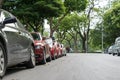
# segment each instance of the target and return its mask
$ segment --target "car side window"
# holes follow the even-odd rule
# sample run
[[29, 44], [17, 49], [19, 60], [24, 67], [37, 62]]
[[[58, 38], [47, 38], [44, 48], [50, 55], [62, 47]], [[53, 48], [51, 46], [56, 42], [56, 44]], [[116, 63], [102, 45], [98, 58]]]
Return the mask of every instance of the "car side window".
[[[2, 12], [1, 14], [2, 16], [1, 17], [2, 21], [8, 18], [11, 18], [13, 16], [11, 15], [7, 12]], [[16, 23], [7, 23], [9, 24], [5, 24], [6, 26], [15, 27], [16, 27], [15, 24]]]

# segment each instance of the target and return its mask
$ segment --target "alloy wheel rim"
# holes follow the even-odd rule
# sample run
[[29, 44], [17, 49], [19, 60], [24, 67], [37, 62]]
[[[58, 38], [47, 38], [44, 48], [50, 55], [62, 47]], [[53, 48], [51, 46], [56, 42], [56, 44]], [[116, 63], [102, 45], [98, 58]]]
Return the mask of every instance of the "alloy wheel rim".
[[4, 71], [5, 62], [4, 58], [4, 54], [2, 48], [0, 46], [0, 73], [1, 75]]

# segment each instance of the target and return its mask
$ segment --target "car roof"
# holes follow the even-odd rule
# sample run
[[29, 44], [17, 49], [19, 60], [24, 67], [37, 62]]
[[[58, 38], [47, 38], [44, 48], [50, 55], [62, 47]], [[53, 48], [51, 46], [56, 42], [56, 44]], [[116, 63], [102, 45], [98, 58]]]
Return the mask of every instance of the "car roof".
[[115, 42], [118, 41], [120, 41], [120, 37], [117, 37], [115, 40]]

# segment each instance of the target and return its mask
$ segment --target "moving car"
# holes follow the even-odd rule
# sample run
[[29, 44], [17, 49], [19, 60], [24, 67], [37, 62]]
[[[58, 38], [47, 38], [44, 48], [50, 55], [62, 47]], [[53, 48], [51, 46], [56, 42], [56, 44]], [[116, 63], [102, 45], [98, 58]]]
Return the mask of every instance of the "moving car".
[[31, 34], [34, 40], [35, 52], [36, 57], [36, 61], [37, 63], [41, 63], [46, 64], [46, 60], [47, 60], [51, 61], [51, 57], [50, 53], [49, 44], [46, 42], [49, 42], [45, 40], [47, 40], [44, 36], [43, 38], [39, 32], [32, 32]]
[[25, 30], [24, 27], [17, 18], [10, 13], [4, 10], [0, 9], [0, 77], [3, 77], [6, 71], [6, 68], [9, 67], [22, 63], [23, 65], [24, 63], [27, 68], [31, 68], [35, 67], [35, 59], [34, 50], [33, 39], [30, 33]]

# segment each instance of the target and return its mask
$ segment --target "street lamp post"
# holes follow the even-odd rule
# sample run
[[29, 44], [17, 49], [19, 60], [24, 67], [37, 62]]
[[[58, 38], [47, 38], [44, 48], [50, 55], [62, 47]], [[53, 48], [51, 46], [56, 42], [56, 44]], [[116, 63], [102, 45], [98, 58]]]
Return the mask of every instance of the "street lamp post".
[[102, 34], [102, 43], [101, 41], [102, 45], [102, 54], [104, 51], [104, 47], [103, 43], [104, 45], [103, 39], [104, 41], [103, 34], [103, 24], [102, 27], [102, 31], [101, 29], [102, 33], [101, 36]]
[[88, 44], [87, 33], [86, 34], [86, 54], [88, 51]]
[[109, 0], [109, 8], [111, 8], [111, 0]]

